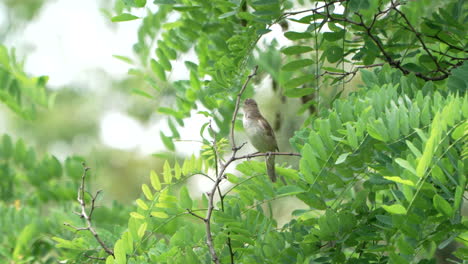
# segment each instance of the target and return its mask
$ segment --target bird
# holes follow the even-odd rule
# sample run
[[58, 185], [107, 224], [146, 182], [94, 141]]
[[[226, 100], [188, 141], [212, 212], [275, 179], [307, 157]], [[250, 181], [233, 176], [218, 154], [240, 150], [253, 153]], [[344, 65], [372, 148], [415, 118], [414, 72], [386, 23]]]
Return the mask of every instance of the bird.
[[[271, 126], [268, 122], [262, 115], [259, 110], [258, 106], [255, 100], [249, 98], [244, 101], [243, 112], [244, 110], [243, 123], [244, 129], [251, 144], [260, 152], [272, 152], [279, 151], [278, 145], [275, 136], [274, 132]], [[267, 173], [272, 182], [276, 182], [277, 179], [275, 171], [275, 155], [267, 155], [266, 158], [266, 163]]]

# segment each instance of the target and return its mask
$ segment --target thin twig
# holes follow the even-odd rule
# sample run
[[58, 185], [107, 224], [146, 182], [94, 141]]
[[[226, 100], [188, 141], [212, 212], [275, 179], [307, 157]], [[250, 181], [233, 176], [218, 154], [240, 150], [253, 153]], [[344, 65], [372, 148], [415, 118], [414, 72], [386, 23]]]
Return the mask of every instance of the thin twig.
[[186, 211], [190, 214], [196, 217], [197, 218], [198, 218], [205, 222], [206, 220], [206, 219], [196, 214], [190, 209], [187, 208]]
[[422, 47], [430, 57], [431, 59], [435, 64], [437, 68], [437, 70], [443, 73], [447, 74], [447, 72], [443, 70], [439, 64], [437, 59], [435, 58], [426, 45], [421, 36], [421, 33], [417, 32], [416, 30], [410, 22], [406, 15], [398, 9], [393, 0], [391, 0], [391, 6], [404, 20], [408, 26], [410, 30], [411, 31], [412, 31], [422, 46]]
[[[207, 240], [206, 240], [212, 259], [213, 263], [219, 264], [220, 262], [218, 256], [214, 247], [213, 238], [211, 231], [211, 219], [214, 208], [214, 197], [217, 190], [219, 190], [219, 185], [224, 178], [224, 173], [227, 167], [235, 160], [235, 156], [238, 150], [245, 145], [245, 143], [238, 147], [237, 147], [235, 142], [234, 131], [235, 123], [240, 104], [241, 97], [247, 86], [250, 80], [257, 74], [258, 66], [255, 66], [252, 73], [248, 76], [237, 96], [235, 107], [232, 118], [231, 122], [231, 126], [230, 135], [232, 147], [233, 152], [229, 160], [225, 163], [220, 165], [217, 172], [216, 179], [210, 192], [208, 193], [209, 203], [206, 217], [202, 220], [205, 222]], [[232, 252], [232, 248], [230, 248], [231, 259], [231, 263], [234, 263], [233, 260], [234, 253]], [[228, 240], [228, 245], [230, 245], [230, 240]], [[221, 198], [222, 196], [220, 192]]]
[[95, 208], [95, 201], [100, 192], [99, 190], [94, 196], [92, 196], [90, 212], [89, 215], [86, 211], [86, 204], [84, 196], [85, 194], [85, 187], [84, 189], [86, 175], [88, 170], [91, 170], [83, 162], [83, 173], [81, 179], [81, 184], [78, 190], [77, 200], [80, 205], [82, 211], [78, 214], [81, 218], [85, 219], [86, 227], [79, 228], [75, 227], [70, 224], [66, 223], [64, 225], [68, 226], [78, 231], [89, 230], [107, 254], [114, 256], [113, 250], [107, 247], [94, 228], [91, 221], [92, 214]]
[[[450, 75], [450, 71], [458, 67], [463, 63], [458, 63], [447, 69], [442, 68], [436, 61], [437, 71], [441, 75], [431, 76], [426, 73], [411, 71], [402, 66], [402, 61], [393, 58], [390, 53], [388, 53], [378, 35], [373, 32], [374, 26], [380, 17], [387, 14], [393, 10], [404, 15], [397, 7], [402, 4], [400, 3], [392, 1], [392, 4], [387, 8], [383, 10], [379, 9], [377, 13], [373, 17], [369, 25], [365, 23], [362, 14], [356, 12], [355, 14], [359, 19], [361, 21], [355, 21], [350, 19], [345, 16], [334, 16], [334, 14], [328, 12], [327, 7], [333, 4], [343, 2], [341, 1], [333, 1], [319, 7], [305, 10], [285, 13], [279, 18], [285, 18], [289, 16], [309, 12], [323, 16], [325, 20], [335, 21], [339, 21], [354, 25], [363, 28], [366, 34], [375, 44], [383, 56], [383, 58], [390, 66], [399, 70], [406, 75], [413, 73], [418, 77], [426, 81], [437, 81], [446, 79]], [[415, 29], [411, 29], [412, 25], [407, 23], [410, 31], [416, 34], [417, 38], [422, 44], [425, 51], [431, 56], [432, 60], [437, 60], [432, 54], [430, 50], [423, 41], [420, 34]], [[435, 36], [427, 35], [424, 36], [436, 39], [448, 45], [450, 48], [466, 52], [465, 50], [446, 42], [436, 34]], [[323, 8], [325, 8], [325, 12], [318, 11]], [[332, 75], [339, 75], [337, 74], [329, 74]]]
[[238, 94], [236, 99], [236, 103], [234, 111], [231, 122], [231, 127], [230, 136], [231, 140], [232, 148], [235, 154], [239, 148], [238, 149], [235, 142], [234, 133], [234, 129], [238, 111], [239, 109], [241, 97], [247, 86], [250, 80], [257, 74], [258, 66], [255, 66], [253, 71], [247, 78]]
[[283, 18], [285, 18], [289, 16], [305, 13], [309, 12], [316, 13], [321, 9], [326, 8], [328, 8], [328, 6], [333, 5], [336, 3], [339, 3], [347, 1], [345, 0], [340, 0], [336, 1], [333, 1], [329, 2], [322, 6], [310, 9], [302, 10], [298, 11], [286, 12], [283, 14]]
[[330, 75], [334, 75], [341, 76], [337, 79], [339, 80], [342, 80], [348, 76], [352, 74], [351, 79], [355, 76], [360, 69], [372, 68], [376, 67], [380, 67], [384, 65], [384, 63], [376, 63], [378, 64], [374, 64], [359, 66], [355, 67], [354, 70], [347, 72], [337, 72], [325, 71], [319, 76]]
[[258, 153], [243, 155], [245, 156], [234, 157], [233, 160], [250, 159], [254, 157], [269, 156], [299, 156], [300, 158], [301, 154], [292, 152], [267, 152], [265, 153]]
[[[209, 130], [211, 131], [214, 138], [212, 143], [212, 147], [215, 157], [215, 172], [217, 176], [217, 177], [221, 177], [221, 175], [219, 175], [219, 169], [220, 165], [222, 167], [223, 165], [222, 160], [218, 151], [218, 147], [214, 131], [211, 124], [211, 120], [210, 119], [209, 126]], [[231, 264], [234, 264], [234, 255], [231, 241], [230, 232], [228, 232], [227, 240], [227, 244], [229, 249], [230, 254]], [[221, 211], [224, 212], [224, 196], [221, 191], [219, 183], [217, 187], [220, 200], [221, 207]], [[204, 220], [206, 224], [206, 219], [204, 219]], [[214, 195], [213, 193], [210, 195]]]

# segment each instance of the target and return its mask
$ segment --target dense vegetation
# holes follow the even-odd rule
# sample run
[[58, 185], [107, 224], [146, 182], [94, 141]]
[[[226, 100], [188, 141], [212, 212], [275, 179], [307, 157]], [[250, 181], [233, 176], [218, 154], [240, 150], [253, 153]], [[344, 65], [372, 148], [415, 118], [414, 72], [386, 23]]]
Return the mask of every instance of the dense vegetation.
[[[267, 0], [155, 0], [153, 4], [142, 0], [119, 0], [108, 14], [113, 23], [141, 19], [137, 42], [133, 47], [135, 58], [115, 56], [132, 65], [128, 76], [145, 81], [145, 85], [133, 88], [132, 92], [158, 103], [157, 111], [166, 116], [171, 134], [159, 133], [169, 152], [158, 154], [167, 159], [160, 172], [148, 171], [148, 184], [142, 185], [140, 198], [128, 206], [97, 207], [99, 193], [89, 193], [89, 170], [82, 157], [72, 156], [62, 163], [52, 156], [39, 153], [22, 140], [13, 141], [9, 135], [4, 135], [0, 143], [0, 234], [0, 257], [12, 263], [54, 263], [59, 260], [69, 263], [421, 263], [432, 263], [449, 257], [454, 264], [468, 260], [468, 225], [466, 211], [468, 139], [468, 46], [467, 37], [468, 5], [465, 1], [447, 0], [442, 1], [342, 0], [320, 2]], [[269, 110], [277, 134], [289, 141], [278, 155], [277, 174], [287, 182], [271, 183], [267, 176], [264, 161], [253, 157], [265, 155], [244, 152], [240, 109], [243, 99], [250, 97], [273, 101]], [[37, 110], [50, 107], [54, 98], [47, 90], [47, 77], [29, 77], [10, 49], [0, 46], [0, 101], [21, 118], [34, 120]], [[204, 114], [207, 122], [199, 132], [204, 143], [199, 155], [174, 160], [179, 130], [194, 113]], [[195, 175], [207, 177], [213, 181], [212, 189], [199, 197], [191, 196], [187, 181]], [[287, 198], [290, 207], [297, 208], [287, 215], [279, 215], [275, 209]], [[169, 75], [182, 60], [188, 76]], [[142, 18], [132, 15], [132, 11], [151, 6]], [[257, 89], [271, 79], [267, 85], [271, 95]]]

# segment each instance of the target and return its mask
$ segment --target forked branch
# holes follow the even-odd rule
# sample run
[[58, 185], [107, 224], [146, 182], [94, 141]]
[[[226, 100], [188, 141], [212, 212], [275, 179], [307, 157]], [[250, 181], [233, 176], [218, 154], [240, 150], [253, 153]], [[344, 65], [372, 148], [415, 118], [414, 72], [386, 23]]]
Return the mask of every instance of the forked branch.
[[[112, 256], [114, 256], [113, 250], [106, 246], [102, 239], [100, 237], [95, 229], [92, 225], [92, 215], [94, 211], [95, 207], [95, 202], [98, 196], [101, 191], [97, 191], [93, 197], [91, 194], [91, 206], [88, 213], [86, 209], [87, 205], [85, 199], [85, 180], [87, 173], [90, 168], [83, 163], [83, 173], [81, 179], [81, 183], [77, 195], [77, 200], [81, 208], [81, 212], [75, 213], [85, 220], [85, 227], [75, 227], [68, 223], [64, 223], [64, 225], [68, 226], [78, 231], [82, 231], [87, 230], [92, 233], [92, 234], [96, 240], [101, 246], [106, 253]], [[92, 258], [94, 257], [89, 257]]]

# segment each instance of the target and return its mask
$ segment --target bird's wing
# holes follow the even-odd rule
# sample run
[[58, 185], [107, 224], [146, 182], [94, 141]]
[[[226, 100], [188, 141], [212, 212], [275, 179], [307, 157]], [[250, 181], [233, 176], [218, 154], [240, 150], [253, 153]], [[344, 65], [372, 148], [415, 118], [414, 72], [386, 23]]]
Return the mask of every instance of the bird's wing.
[[259, 118], [258, 121], [263, 131], [265, 131], [265, 136], [271, 139], [274, 143], [275, 148], [271, 150], [274, 151], [279, 150], [278, 146], [273, 129], [272, 128], [268, 122], [267, 120], [262, 117], [263, 118]]

